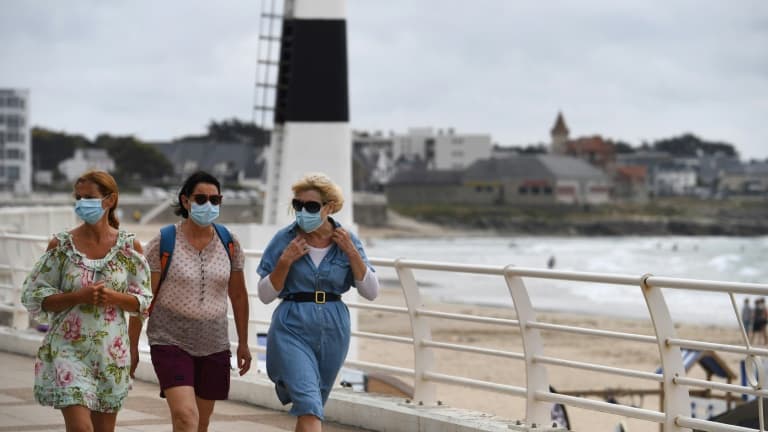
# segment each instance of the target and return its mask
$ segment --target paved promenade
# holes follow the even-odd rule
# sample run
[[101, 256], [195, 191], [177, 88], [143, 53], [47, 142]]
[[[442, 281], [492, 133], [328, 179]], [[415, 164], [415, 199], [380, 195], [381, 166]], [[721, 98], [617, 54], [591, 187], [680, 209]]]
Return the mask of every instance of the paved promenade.
[[[0, 352], [0, 432], [32, 432], [65, 431], [63, 418], [58, 410], [38, 405], [34, 400], [32, 391], [33, 379], [33, 358]], [[246, 404], [226, 401], [218, 402], [208, 432], [278, 432], [293, 431], [294, 419], [285, 412], [275, 411]], [[170, 418], [165, 401], [159, 398], [156, 384], [137, 381], [118, 417], [116, 432], [172, 432]], [[358, 429], [325, 422], [323, 432], [354, 431]]]

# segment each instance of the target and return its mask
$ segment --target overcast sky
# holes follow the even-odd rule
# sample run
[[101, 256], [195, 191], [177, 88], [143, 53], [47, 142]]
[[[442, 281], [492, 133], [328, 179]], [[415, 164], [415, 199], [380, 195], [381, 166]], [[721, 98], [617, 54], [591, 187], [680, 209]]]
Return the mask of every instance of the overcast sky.
[[[348, 0], [351, 119], [352, 128], [402, 131], [411, 126], [453, 127], [459, 132], [489, 133], [499, 145], [523, 145], [547, 141], [558, 110], [562, 110], [573, 137], [596, 134], [637, 144], [686, 132], [734, 144], [744, 158], [768, 158], [768, 0], [576, 0], [572, 1], [508, 0]], [[145, 140], [165, 140], [185, 134], [200, 133], [211, 119], [252, 118], [260, 0], [227, 0], [220, 2], [189, 0], [46, 1], [0, 0], [0, 87], [24, 87], [32, 90], [32, 124], [93, 137], [98, 133], [133, 134]]]

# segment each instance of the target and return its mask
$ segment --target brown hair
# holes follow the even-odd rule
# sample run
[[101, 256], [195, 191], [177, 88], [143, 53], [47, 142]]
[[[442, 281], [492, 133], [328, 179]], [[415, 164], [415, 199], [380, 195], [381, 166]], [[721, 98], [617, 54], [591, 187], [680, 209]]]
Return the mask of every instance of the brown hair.
[[108, 172], [97, 170], [91, 170], [86, 172], [76, 180], [75, 185], [86, 182], [94, 183], [98, 188], [103, 197], [106, 197], [112, 194], [115, 195], [114, 205], [108, 210], [108, 221], [109, 225], [117, 229], [119, 228], [119, 221], [116, 215], [116, 210], [118, 202], [118, 187], [114, 178]]
[[321, 196], [323, 200], [329, 207], [331, 215], [341, 210], [344, 203], [344, 199], [341, 188], [330, 179], [327, 175], [320, 173], [311, 173], [306, 175], [298, 181], [292, 185], [292, 191], [295, 194], [309, 190], [317, 191]]

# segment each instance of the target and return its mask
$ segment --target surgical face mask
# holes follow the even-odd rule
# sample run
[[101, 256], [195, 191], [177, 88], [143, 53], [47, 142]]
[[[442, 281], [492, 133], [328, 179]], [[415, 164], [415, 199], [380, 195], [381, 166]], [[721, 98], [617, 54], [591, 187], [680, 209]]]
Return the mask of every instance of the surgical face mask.
[[105, 211], [101, 204], [104, 198], [82, 198], [76, 201], [74, 209], [78, 217], [88, 224], [95, 224], [101, 219]]
[[212, 205], [209, 201], [202, 205], [192, 202], [190, 213], [189, 212], [190, 217], [197, 225], [205, 227], [209, 225], [219, 217], [220, 205]]
[[322, 215], [320, 211], [313, 213], [308, 212], [306, 209], [296, 212], [296, 221], [299, 227], [304, 231], [308, 233], [313, 231], [320, 227], [323, 223], [323, 219]]

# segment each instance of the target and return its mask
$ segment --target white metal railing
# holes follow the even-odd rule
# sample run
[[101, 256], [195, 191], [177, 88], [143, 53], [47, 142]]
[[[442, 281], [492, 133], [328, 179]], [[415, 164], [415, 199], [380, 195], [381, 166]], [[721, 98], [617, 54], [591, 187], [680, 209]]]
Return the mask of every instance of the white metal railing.
[[[730, 297], [736, 318], [740, 323], [734, 293], [768, 296], [768, 284], [718, 282], [642, 275], [638, 276], [548, 270], [507, 266], [474, 265], [401, 259], [372, 258], [371, 263], [378, 268], [395, 269], [407, 306], [399, 307], [357, 303], [348, 303], [349, 307], [359, 310], [407, 315], [410, 319], [411, 337], [354, 331], [354, 337], [411, 345], [414, 351], [414, 364], [412, 369], [371, 362], [348, 360], [346, 366], [410, 377], [414, 382], [414, 399], [422, 405], [437, 404], [437, 383], [469, 387], [524, 398], [526, 402], [525, 417], [526, 424], [550, 424], [550, 407], [555, 403], [657, 423], [666, 432], [696, 430], [718, 432], [752, 431], [757, 430], [693, 418], [689, 414], [690, 403], [689, 389], [705, 389], [752, 395], [759, 399], [758, 407], [762, 408], [762, 398], [768, 397], [764, 382], [766, 374], [757, 358], [768, 355], [768, 349], [752, 347], [742, 327], [743, 345], [723, 344], [679, 338], [661, 289], [678, 289], [726, 293]], [[637, 287], [642, 291], [655, 332], [654, 336], [558, 324], [539, 321], [524, 281], [537, 279], [586, 282]], [[452, 313], [428, 309], [423, 306], [414, 270], [424, 270], [494, 276], [504, 280], [509, 290], [517, 320]], [[547, 366], [553, 366], [632, 378], [660, 384], [664, 393], [663, 408], [658, 411], [619, 405], [576, 396], [550, 392]], [[544, 355], [542, 331], [575, 334], [656, 345], [659, 351], [662, 370], [659, 374]], [[484, 355], [522, 362], [525, 366], [526, 386], [522, 387], [436, 372], [434, 356], [435, 349]], [[521, 353], [438, 341], [432, 339], [431, 319], [453, 320], [505, 326], [519, 330], [523, 344]], [[746, 357], [751, 377], [749, 386], [719, 383], [688, 377], [682, 363], [682, 347], [742, 355]], [[16, 301], [5, 305], [26, 320], [26, 315], [19, 303], [20, 275], [28, 271], [33, 261], [13, 259], [7, 253], [0, 255], [0, 273], [14, 276], [10, 286]], [[1, 251], [23, 250], [23, 245], [42, 251], [46, 238], [34, 236], [0, 234]], [[246, 257], [259, 259], [261, 251], [246, 250]], [[269, 321], [250, 319], [250, 324], [267, 325]], [[764, 429], [763, 412], [759, 409], [760, 430]], [[266, 352], [264, 347], [255, 345], [254, 352]], [[21, 320], [14, 318], [14, 325], [21, 326]]]

